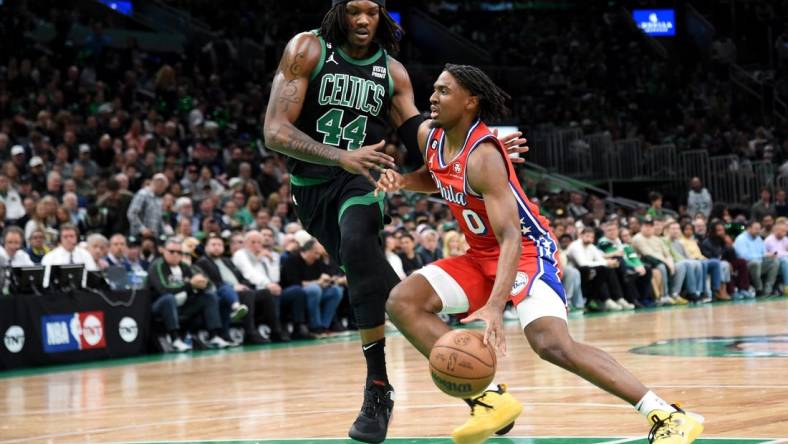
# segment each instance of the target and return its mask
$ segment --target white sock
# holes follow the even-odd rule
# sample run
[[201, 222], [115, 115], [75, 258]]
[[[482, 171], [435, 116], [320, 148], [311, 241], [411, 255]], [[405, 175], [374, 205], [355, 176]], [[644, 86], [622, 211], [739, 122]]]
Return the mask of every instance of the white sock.
[[634, 407], [643, 415], [646, 416], [654, 410], [662, 410], [668, 412], [674, 412], [676, 409], [659, 397], [652, 391], [648, 391], [643, 397]]

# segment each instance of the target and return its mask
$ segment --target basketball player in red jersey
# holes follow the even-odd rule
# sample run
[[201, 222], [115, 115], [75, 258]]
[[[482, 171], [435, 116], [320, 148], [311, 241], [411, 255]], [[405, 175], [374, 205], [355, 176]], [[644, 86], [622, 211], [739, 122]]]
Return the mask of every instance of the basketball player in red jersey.
[[[386, 306], [391, 320], [418, 350], [427, 358], [436, 340], [450, 329], [438, 318], [437, 313], [471, 313], [462, 322], [481, 320], [486, 323], [485, 342], [493, 341], [502, 354], [506, 350], [502, 325], [502, 313], [507, 300], [515, 305], [525, 335], [530, 345], [541, 358], [572, 372], [631, 404], [648, 419], [651, 426], [649, 442], [664, 444], [689, 444], [703, 431], [702, 418], [670, 405], [652, 392], [604, 351], [574, 341], [568, 332], [565, 294], [560, 279], [556, 241], [546, 220], [524, 194], [505, 150], [488, 129], [483, 121], [502, 117], [507, 112], [504, 102], [508, 97], [479, 68], [448, 64], [435, 83], [431, 101], [431, 119], [421, 124], [418, 133], [427, 168], [403, 175], [387, 169], [378, 182], [378, 190], [390, 192], [402, 189], [427, 193], [441, 192], [468, 241], [470, 248], [465, 255], [440, 260], [423, 268], [393, 288]], [[462, 444], [481, 443], [494, 433], [507, 433], [523, 409], [503, 385], [493, 385], [478, 397], [466, 400], [471, 408], [471, 418], [452, 433], [454, 441]]]

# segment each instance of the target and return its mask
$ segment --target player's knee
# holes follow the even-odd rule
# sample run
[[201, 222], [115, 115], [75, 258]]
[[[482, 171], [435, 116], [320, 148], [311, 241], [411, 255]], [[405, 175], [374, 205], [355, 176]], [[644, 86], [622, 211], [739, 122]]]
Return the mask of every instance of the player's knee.
[[375, 234], [357, 230], [343, 230], [342, 233], [340, 255], [344, 264], [350, 264], [359, 261], [364, 261], [379, 241]]
[[386, 311], [391, 316], [398, 316], [407, 310], [410, 305], [407, 300], [408, 296], [407, 286], [400, 283], [392, 289], [386, 302]]
[[532, 347], [539, 357], [548, 362], [564, 367], [568, 367], [572, 365], [573, 359], [573, 344], [571, 340], [566, 340], [559, 338], [552, 337], [545, 335], [531, 342]]

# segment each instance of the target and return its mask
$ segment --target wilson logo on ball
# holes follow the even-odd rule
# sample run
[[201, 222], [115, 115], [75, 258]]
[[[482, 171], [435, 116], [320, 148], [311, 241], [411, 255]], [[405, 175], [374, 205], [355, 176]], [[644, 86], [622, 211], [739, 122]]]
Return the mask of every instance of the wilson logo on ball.
[[430, 373], [435, 384], [439, 386], [444, 392], [459, 393], [471, 393], [472, 391], [471, 384], [463, 383], [459, 384], [454, 382], [448, 381], [442, 378], [434, 371]]

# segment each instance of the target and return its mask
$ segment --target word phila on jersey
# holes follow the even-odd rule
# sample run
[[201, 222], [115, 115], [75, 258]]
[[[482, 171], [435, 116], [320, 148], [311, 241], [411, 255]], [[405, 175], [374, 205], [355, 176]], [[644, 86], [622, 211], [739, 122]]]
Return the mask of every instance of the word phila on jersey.
[[445, 131], [439, 128], [431, 130], [427, 140], [427, 163], [432, 178], [465, 235], [469, 245], [475, 253], [493, 254], [499, 251], [499, 245], [491, 226], [483, 198], [469, 186], [467, 178], [467, 167], [471, 154], [483, 142], [491, 142], [497, 147], [507, 165], [509, 186], [517, 204], [524, 249], [522, 254], [554, 260], [557, 245], [549, 228], [549, 222], [539, 213], [539, 209], [527, 199], [520, 185], [514, 169], [504, 148], [483, 122], [477, 120], [468, 130], [463, 147], [454, 159], [446, 160], [443, 153], [445, 138]]

